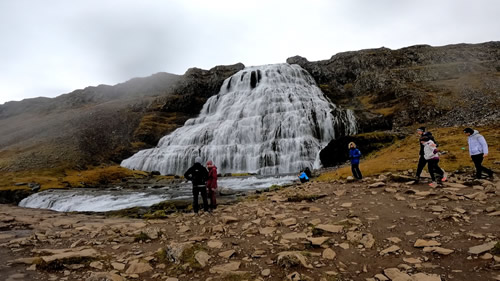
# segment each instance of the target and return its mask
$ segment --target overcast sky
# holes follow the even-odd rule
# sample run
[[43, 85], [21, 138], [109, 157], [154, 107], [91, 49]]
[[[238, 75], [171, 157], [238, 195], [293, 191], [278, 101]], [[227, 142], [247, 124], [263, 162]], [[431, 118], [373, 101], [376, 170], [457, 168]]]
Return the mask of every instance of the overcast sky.
[[393, 49], [419, 44], [438, 46], [457, 43], [476, 43], [500, 40], [500, 1], [494, 0], [421, 0], [417, 1], [395, 0], [345, 0], [341, 1], [327, 0], [282, 1], [266, 0], [241, 1], [235, 0], [134, 0], [0, 0], [0, 104], [8, 101], [40, 96], [54, 97], [81, 88], [103, 84], [113, 85], [137, 76], [147, 76], [159, 72], [182, 74], [190, 67], [208, 69], [218, 65], [241, 62], [247, 66], [285, 62], [288, 57], [300, 55], [311, 61], [327, 59], [339, 52], [386, 46]]

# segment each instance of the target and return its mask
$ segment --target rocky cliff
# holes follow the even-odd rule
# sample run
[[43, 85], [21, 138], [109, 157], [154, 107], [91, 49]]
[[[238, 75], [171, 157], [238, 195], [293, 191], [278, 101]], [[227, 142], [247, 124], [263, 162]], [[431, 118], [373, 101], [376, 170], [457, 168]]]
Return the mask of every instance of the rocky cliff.
[[393, 129], [417, 123], [433, 123], [443, 126], [484, 123], [488, 124], [499, 119], [500, 90], [500, 41], [473, 45], [463, 44], [435, 47], [420, 45], [394, 50], [383, 48], [340, 53], [327, 60], [312, 62], [298, 56], [287, 59], [288, 63], [298, 64], [311, 73], [323, 91], [334, 103], [354, 109], [361, 122], [360, 127], [362, 132], [384, 129]]

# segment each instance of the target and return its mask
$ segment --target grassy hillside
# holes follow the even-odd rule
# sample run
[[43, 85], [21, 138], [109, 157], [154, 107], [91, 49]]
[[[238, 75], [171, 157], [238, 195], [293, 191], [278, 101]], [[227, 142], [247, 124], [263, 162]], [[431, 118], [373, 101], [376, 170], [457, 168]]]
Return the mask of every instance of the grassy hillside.
[[[419, 156], [419, 147], [417, 133], [402, 140], [397, 141], [392, 145], [362, 158], [360, 165], [360, 170], [364, 176], [369, 176], [387, 172], [406, 171], [410, 169], [416, 170]], [[467, 138], [463, 133], [463, 127], [457, 127], [435, 128], [430, 127], [428, 130], [432, 132], [436, 140], [439, 144], [439, 148], [442, 152], [440, 162], [440, 166], [447, 171], [452, 171], [466, 167], [474, 167], [468, 152]], [[500, 131], [498, 126], [486, 126], [477, 128], [481, 134], [485, 137], [488, 143], [490, 152], [488, 158], [482, 163], [487, 167], [498, 169], [499, 165], [494, 163], [500, 161]], [[317, 179], [320, 181], [327, 181], [337, 179], [345, 178], [352, 175], [350, 167], [346, 165], [334, 171], [324, 173]], [[363, 151], [362, 147], [358, 148]]]
[[[106, 184], [119, 184], [123, 178], [132, 179], [138, 179], [150, 177], [148, 173], [140, 171], [134, 171], [118, 166], [104, 166], [90, 167], [86, 170], [78, 171], [79, 170], [58, 168], [39, 170], [3, 173], [0, 179], [0, 190], [13, 189], [28, 189], [27, 185], [16, 186], [16, 183], [28, 183], [33, 182], [41, 184], [41, 189], [94, 186], [98, 186]], [[401, 140], [396, 140], [393, 144], [378, 151], [364, 156], [361, 161], [360, 168], [364, 176], [369, 176], [387, 172], [394, 172], [411, 170], [416, 171], [419, 150], [418, 137], [415, 133]], [[463, 127], [456, 127], [436, 128], [430, 127], [429, 129], [433, 134], [438, 142], [442, 153], [440, 166], [448, 172], [467, 167], [474, 168], [468, 153], [467, 138], [463, 133]], [[500, 165], [495, 163], [500, 162], [500, 131], [497, 126], [485, 126], [477, 128], [486, 139], [489, 145], [490, 152], [488, 158], [482, 163], [486, 166], [499, 171]], [[321, 181], [327, 181], [339, 179], [344, 179], [351, 174], [350, 165], [345, 165], [336, 170], [321, 174], [316, 180]], [[159, 179], [170, 177], [160, 176], [155, 176]], [[415, 131], [417, 125], [410, 130]]]
[[[37, 183], [41, 185], [41, 190], [59, 188], [98, 186], [106, 184], [119, 184], [125, 178], [145, 178], [150, 175], [146, 172], [130, 170], [119, 166], [99, 166], [97, 167], [88, 167], [90, 169], [81, 171], [69, 169], [51, 169], [3, 173], [0, 179], [0, 190], [24, 189], [28, 189], [27, 184], [18, 185], [22, 183]], [[165, 178], [164, 176], [159, 176]]]

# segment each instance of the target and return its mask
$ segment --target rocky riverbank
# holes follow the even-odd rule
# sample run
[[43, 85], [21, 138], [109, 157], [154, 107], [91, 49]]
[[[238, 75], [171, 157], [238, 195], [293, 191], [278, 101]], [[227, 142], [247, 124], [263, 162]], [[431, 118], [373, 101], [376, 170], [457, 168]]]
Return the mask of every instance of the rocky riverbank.
[[26, 209], [8, 205], [0, 205], [0, 271], [5, 280], [201, 280], [486, 280], [500, 280], [500, 181], [474, 181], [463, 175], [451, 175], [451, 179], [441, 188], [431, 188], [423, 183], [404, 182], [404, 178], [386, 175], [357, 182], [309, 183], [254, 195], [233, 205], [223, 205], [214, 212], [197, 215], [190, 213], [173, 213], [162, 219], [136, 219], [74, 213], [60, 213], [44, 210]]

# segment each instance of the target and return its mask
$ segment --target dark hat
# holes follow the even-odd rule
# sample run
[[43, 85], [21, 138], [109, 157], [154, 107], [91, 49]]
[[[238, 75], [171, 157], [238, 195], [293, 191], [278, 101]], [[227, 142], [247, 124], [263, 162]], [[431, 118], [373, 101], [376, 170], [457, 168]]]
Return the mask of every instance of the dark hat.
[[419, 131], [425, 132], [426, 127], [425, 129], [425, 127], [420, 127], [416, 130]]
[[468, 133], [473, 134], [474, 132], [475, 131], [471, 128], [466, 128], [462, 131], [465, 133]]

